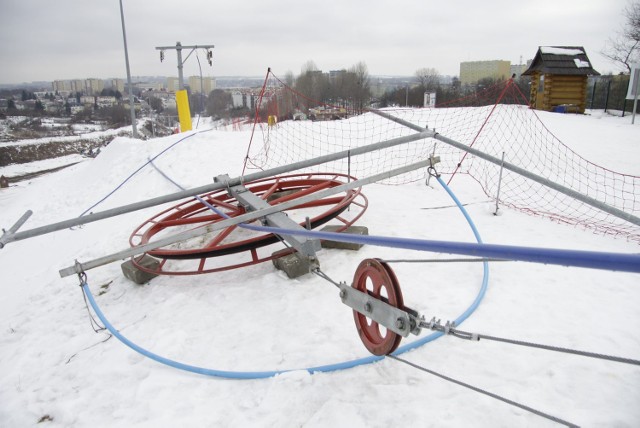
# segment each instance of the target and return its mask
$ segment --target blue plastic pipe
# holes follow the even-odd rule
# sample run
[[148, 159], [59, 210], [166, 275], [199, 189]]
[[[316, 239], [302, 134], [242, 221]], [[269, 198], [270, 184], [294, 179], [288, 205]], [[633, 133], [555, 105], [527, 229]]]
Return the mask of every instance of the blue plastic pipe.
[[[640, 272], [640, 254], [613, 253], [527, 247], [489, 244], [483, 244], [478, 232], [466, 210], [445, 182], [439, 177], [435, 177], [459, 208], [470, 226], [475, 236], [477, 243], [469, 243], [446, 241], [425, 240], [405, 238], [372, 236], [308, 230], [296, 230], [244, 224], [240, 223], [239, 227], [250, 230], [281, 235], [296, 235], [319, 239], [351, 243], [425, 251], [518, 261], [607, 270], [611, 271]], [[224, 218], [230, 217], [200, 197], [196, 196], [197, 200], [214, 212]], [[150, 160], [151, 164], [164, 177], [180, 189], [185, 189], [165, 174]]]
[[[182, 363], [160, 356], [137, 345], [122, 335], [106, 318], [98, 306], [86, 282], [81, 286], [95, 313], [110, 333], [124, 344], [142, 355], [158, 362], [174, 368], [194, 373], [210, 376], [233, 379], [256, 379], [272, 377], [283, 373], [300, 370], [304, 370], [310, 373], [319, 372], [328, 372], [347, 369], [382, 360], [385, 356], [369, 356], [353, 360], [337, 363], [300, 369], [293, 369], [262, 371], [226, 371], [195, 366]], [[487, 262], [483, 262], [484, 270], [482, 284], [478, 294], [472, 304], [454, 321], [458, 326], [473, 313], [480, 303], [486, 292], [488, 285], [489, 271]], [[440, 337], [444, 333], [436, 332], [398, 348], [393, 354], [398, 355], [423, 345]], [[439, 182], [456, 203], [468, 222], [478, 242], [483, 242], [472, 220], [458, 199], [444, 182], [438, 177]], [[355, 236], [338, 233], [322, 239], [340, 240], [334, 239], [333, 235], [343, 236]], [[276, 228], [278, 233], [282, 233], [282, 230]], [[249, 226], [249, 228], [261, 228], [259, 227]], [[357, 242], [347, 240], [346, 242]], [[313, 232], [321, 234], [323, 232]]]

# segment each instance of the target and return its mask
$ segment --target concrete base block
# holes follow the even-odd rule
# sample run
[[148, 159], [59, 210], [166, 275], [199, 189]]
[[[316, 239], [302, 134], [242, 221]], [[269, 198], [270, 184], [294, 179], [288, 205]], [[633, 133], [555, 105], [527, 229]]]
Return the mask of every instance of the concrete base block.
[[[362, 244], [341, 242], [335, 241], [326, 240], [322, 240], [321, 243], [323, 248], [343, 249], [348, 250], [353, 250], [357, 251], [364, 245]], [[368, 228], [365, 226], [350, 226], [345, 230], [341, 232], [345, 233], [359, 235], [368, 235]], [[335, 232], [343, 226], [338, 226], [328, 225], [321, 229], [322, 232]]]
[[[159, 275], [140, 270], [135, 266], [133, 264], [131, 260], [129, 260], [121, 264], [121, 266], [124, 276], [128, 279], [136, 283], [141, 285], [146, 283]], [[160, 261], [148, 255], [144, 255], [142, 260], [138, 260], [138, 264], [150, 269], [157, 269], [160, 263]]]
[[[281, 257], [273, 259], [273, 263], [276, 268], [277, 269], [285, 272], [289, 278], [294, 279], [309, 273], [315, 268], [319, 267], [318, 261], [314, 259], [311, 259], [296, 252], [289, 254], [287, 254]], [[273, 253], [274, 257], [282, 253], [287, 253], [291, 250], [285, 249]]]

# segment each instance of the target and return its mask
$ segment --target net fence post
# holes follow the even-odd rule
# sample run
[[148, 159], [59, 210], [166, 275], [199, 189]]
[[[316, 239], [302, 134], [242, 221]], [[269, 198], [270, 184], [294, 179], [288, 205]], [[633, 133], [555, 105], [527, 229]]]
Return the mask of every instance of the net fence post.
[[505, 152], [503, 150], [502, 154], [500, 168], [498, 185], [496, 197], [496, 205], [494, 215], [498, 215], [499, 206], [500, 192], [502, 179], [503, 175], [504, 165]]

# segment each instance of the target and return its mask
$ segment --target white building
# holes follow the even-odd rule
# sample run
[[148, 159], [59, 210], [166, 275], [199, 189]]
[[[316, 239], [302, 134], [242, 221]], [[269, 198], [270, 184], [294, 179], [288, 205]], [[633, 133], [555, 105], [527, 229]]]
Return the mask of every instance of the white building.
[[111, 107], [117, 104], [117, 99], [113, 96], [100, 96], [96, 98], [96, 103], [99, 108], [110, 107]]
[[203, 93], [207, 95], [216, 88], [216, 83], [215, 78], [209, 77], [203, 77], [201, 81], [200, 76], [190, 76], [188, 80], [189, 85], [192, 93]]
[[235, 91], [231, 93], [232, 99], [232, 104], [233, 108], [241, 108], [245, 106], [245, 97], [243, 93], [239, 91]]

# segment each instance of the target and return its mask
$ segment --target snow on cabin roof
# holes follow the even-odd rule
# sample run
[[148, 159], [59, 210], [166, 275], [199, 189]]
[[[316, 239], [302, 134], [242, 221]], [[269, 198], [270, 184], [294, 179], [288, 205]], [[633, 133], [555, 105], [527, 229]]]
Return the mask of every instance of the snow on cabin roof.
[[575, 58], [574, 61], [576, 65], [578, 68], [582, 68], [591, 67], [589, 62], [581, 60], [582, 59]]
[[569, 75], [600, 75], [597, 71], [592, 68], [590, 61], [583, 47], [551, 46], [540, 46], [534, 59], [527, 70], [522, 75], [532, 75], [535, 71], [546, 74]]
[[581, 49], [577, 49], [556, 47], [543, 46], [539, 48], [541, 53], [546, 54], [560, 55], [564, 55], [573, 56], [582, 54], [586, 53]]

